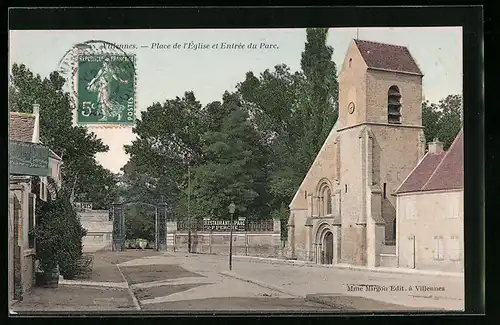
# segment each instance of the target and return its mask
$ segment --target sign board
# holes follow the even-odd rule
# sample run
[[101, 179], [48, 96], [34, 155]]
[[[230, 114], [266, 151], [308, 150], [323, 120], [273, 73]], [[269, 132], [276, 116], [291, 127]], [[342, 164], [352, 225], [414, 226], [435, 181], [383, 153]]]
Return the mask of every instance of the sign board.
[[74, 209], [83, 210], [92, 210], [92, 203], [90, 202], [74, 202], [73, 205], [76, 208]]
[[51, 176], [51, 171], [49, 167], [49, 148], [39, 144], [35, 143], [10, 140], [9, 143], [9, 160], [10, 174], [37, 176]]
[[133, 125], [135, 121], [135, 56], [131, 55], [89, 54], [82, 54], [77, 56], [77, 124], [118, 124]]
[[[231, 229], [231, 221], [227, 220], [203, 220], [203, 230], [206, 231], [230, 231]], [[245, 221], [243, 220], [234, 220], [233, 223], [233, 231], [245, 231]]]

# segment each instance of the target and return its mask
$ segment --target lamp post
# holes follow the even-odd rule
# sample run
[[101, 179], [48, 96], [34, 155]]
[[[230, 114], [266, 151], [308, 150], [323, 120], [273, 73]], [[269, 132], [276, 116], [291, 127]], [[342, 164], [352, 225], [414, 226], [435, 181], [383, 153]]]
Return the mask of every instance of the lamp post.
[[233, 233], [233, 217], [236, 207], [234, 203], [232, 201], [228, 208], [231, 217], [230, 226], [230, 238], [229, 257], [229, 269], [231, 272], [232, 268], [232, 251]]

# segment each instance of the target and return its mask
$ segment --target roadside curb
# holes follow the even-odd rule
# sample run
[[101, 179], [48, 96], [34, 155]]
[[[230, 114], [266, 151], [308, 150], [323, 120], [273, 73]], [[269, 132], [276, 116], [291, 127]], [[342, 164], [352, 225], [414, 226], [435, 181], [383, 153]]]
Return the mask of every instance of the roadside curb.
[[294, 260], [286, 260], [275, 258], [269, 258], [237, 255], [232, 257], [236, 260], [244, 261], [244, 260], [264, 263], [273, 264], [289, 265], [305, 267], [318, 267], [323, 268], [346, 269], [357, 271], [366, 271], [382, 273], [412, 274], [417, 275], [429, 275], [451, 277], [464, 277], [464, 273], [417, 270], [413, 269], [399, 268], [388, 268], [378, 267], [372, 268], [360, 266], [356, 266], [345, 264], [332, 264], [328, 265], [322, 264], [318, 264], [306, 261]]
[[128, 288], [128, 286], [126, 282], [97, 282], [87, 281], [67, 280], [59, 280], [59, 285], [73, 285], [78, 286], [99, 287], [120, 288], [124, 289]]
[[134, 303], [135, 307], [135, 309], [140, 311], [141, 310], [141, 306], [136, 297], [132, 289], [129, 285], [127, 280], [126, 279], [119, 266], [116, 263], [116, 266], [118, 269], [124, 280], [127, 287], [129, 293]]
[[283, 290], [282, 288], [272, 285], [256, 280], [244, 277], [233, 272], [225, 271], [220, 271], [219, 274], [246, 282], [254, 284], [259, 286], [265, 288], [282, 293], [283, 294], [295, 297], [301, 297], [301, 296], [286, 290]]

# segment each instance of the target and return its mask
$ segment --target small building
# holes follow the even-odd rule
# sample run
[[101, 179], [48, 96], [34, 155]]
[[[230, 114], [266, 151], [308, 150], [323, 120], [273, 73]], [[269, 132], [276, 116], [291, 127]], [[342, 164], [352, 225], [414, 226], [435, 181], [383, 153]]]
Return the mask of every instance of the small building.
[[[28, 233], [36, 226], [35, 206], [37, 198], [47, 201], [47, 194], [51, 186], [61, 186], [61, 171], [62, 159], [51, 150], [40, 143], [39, 134], [40, 119], [38, 105], [34, 105], [32, 114], [14, 112], [10, 112], [9, 139], [9, 180], [10, 186], [9, 199], [9, 286], [10, 300], [20, 300], [25, 292], [30, 290], [34, 281], [35, 259], [35, 241]], [[39, 181], [39, 186], [34, 186], [36, 177]], [[49, 185], [48, 178], [53, 180]]]
[[429, 144], [427, 153], [415, 168], [395, 191], [397, 203], [397, 251], [399, 267], [456, 272], [464, 272], [464, 256], [463, 252], [464, 242], [463, 206], [464, 184], [463, 174], [464, 170], [463, 157], [463, 131], [460, 131], [448, 151], [443, 151], [443, 144], [437, 140]]

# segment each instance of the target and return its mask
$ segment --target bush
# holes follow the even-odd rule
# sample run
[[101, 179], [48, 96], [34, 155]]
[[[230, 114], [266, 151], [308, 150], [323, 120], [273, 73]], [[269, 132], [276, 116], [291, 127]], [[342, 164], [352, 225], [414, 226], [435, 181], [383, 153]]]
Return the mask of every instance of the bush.
[[34, 237], [36, 241], [36, 255], [40, 262], [40, 268], [44, 271], [49, 271], [58, 265], [61, 275], [69, 279], [74, 278], [77, 274], [77, 262], [82, 257], [83, 249], [82, 238], [86, 235], [86, 231], [81, 225], [78, 215], [69, 201], [64, 198], [57, 198], [56, 200], [47, 202], [39, 201], [41, 204], [38, 210], [38, 220], [33, 232]]

